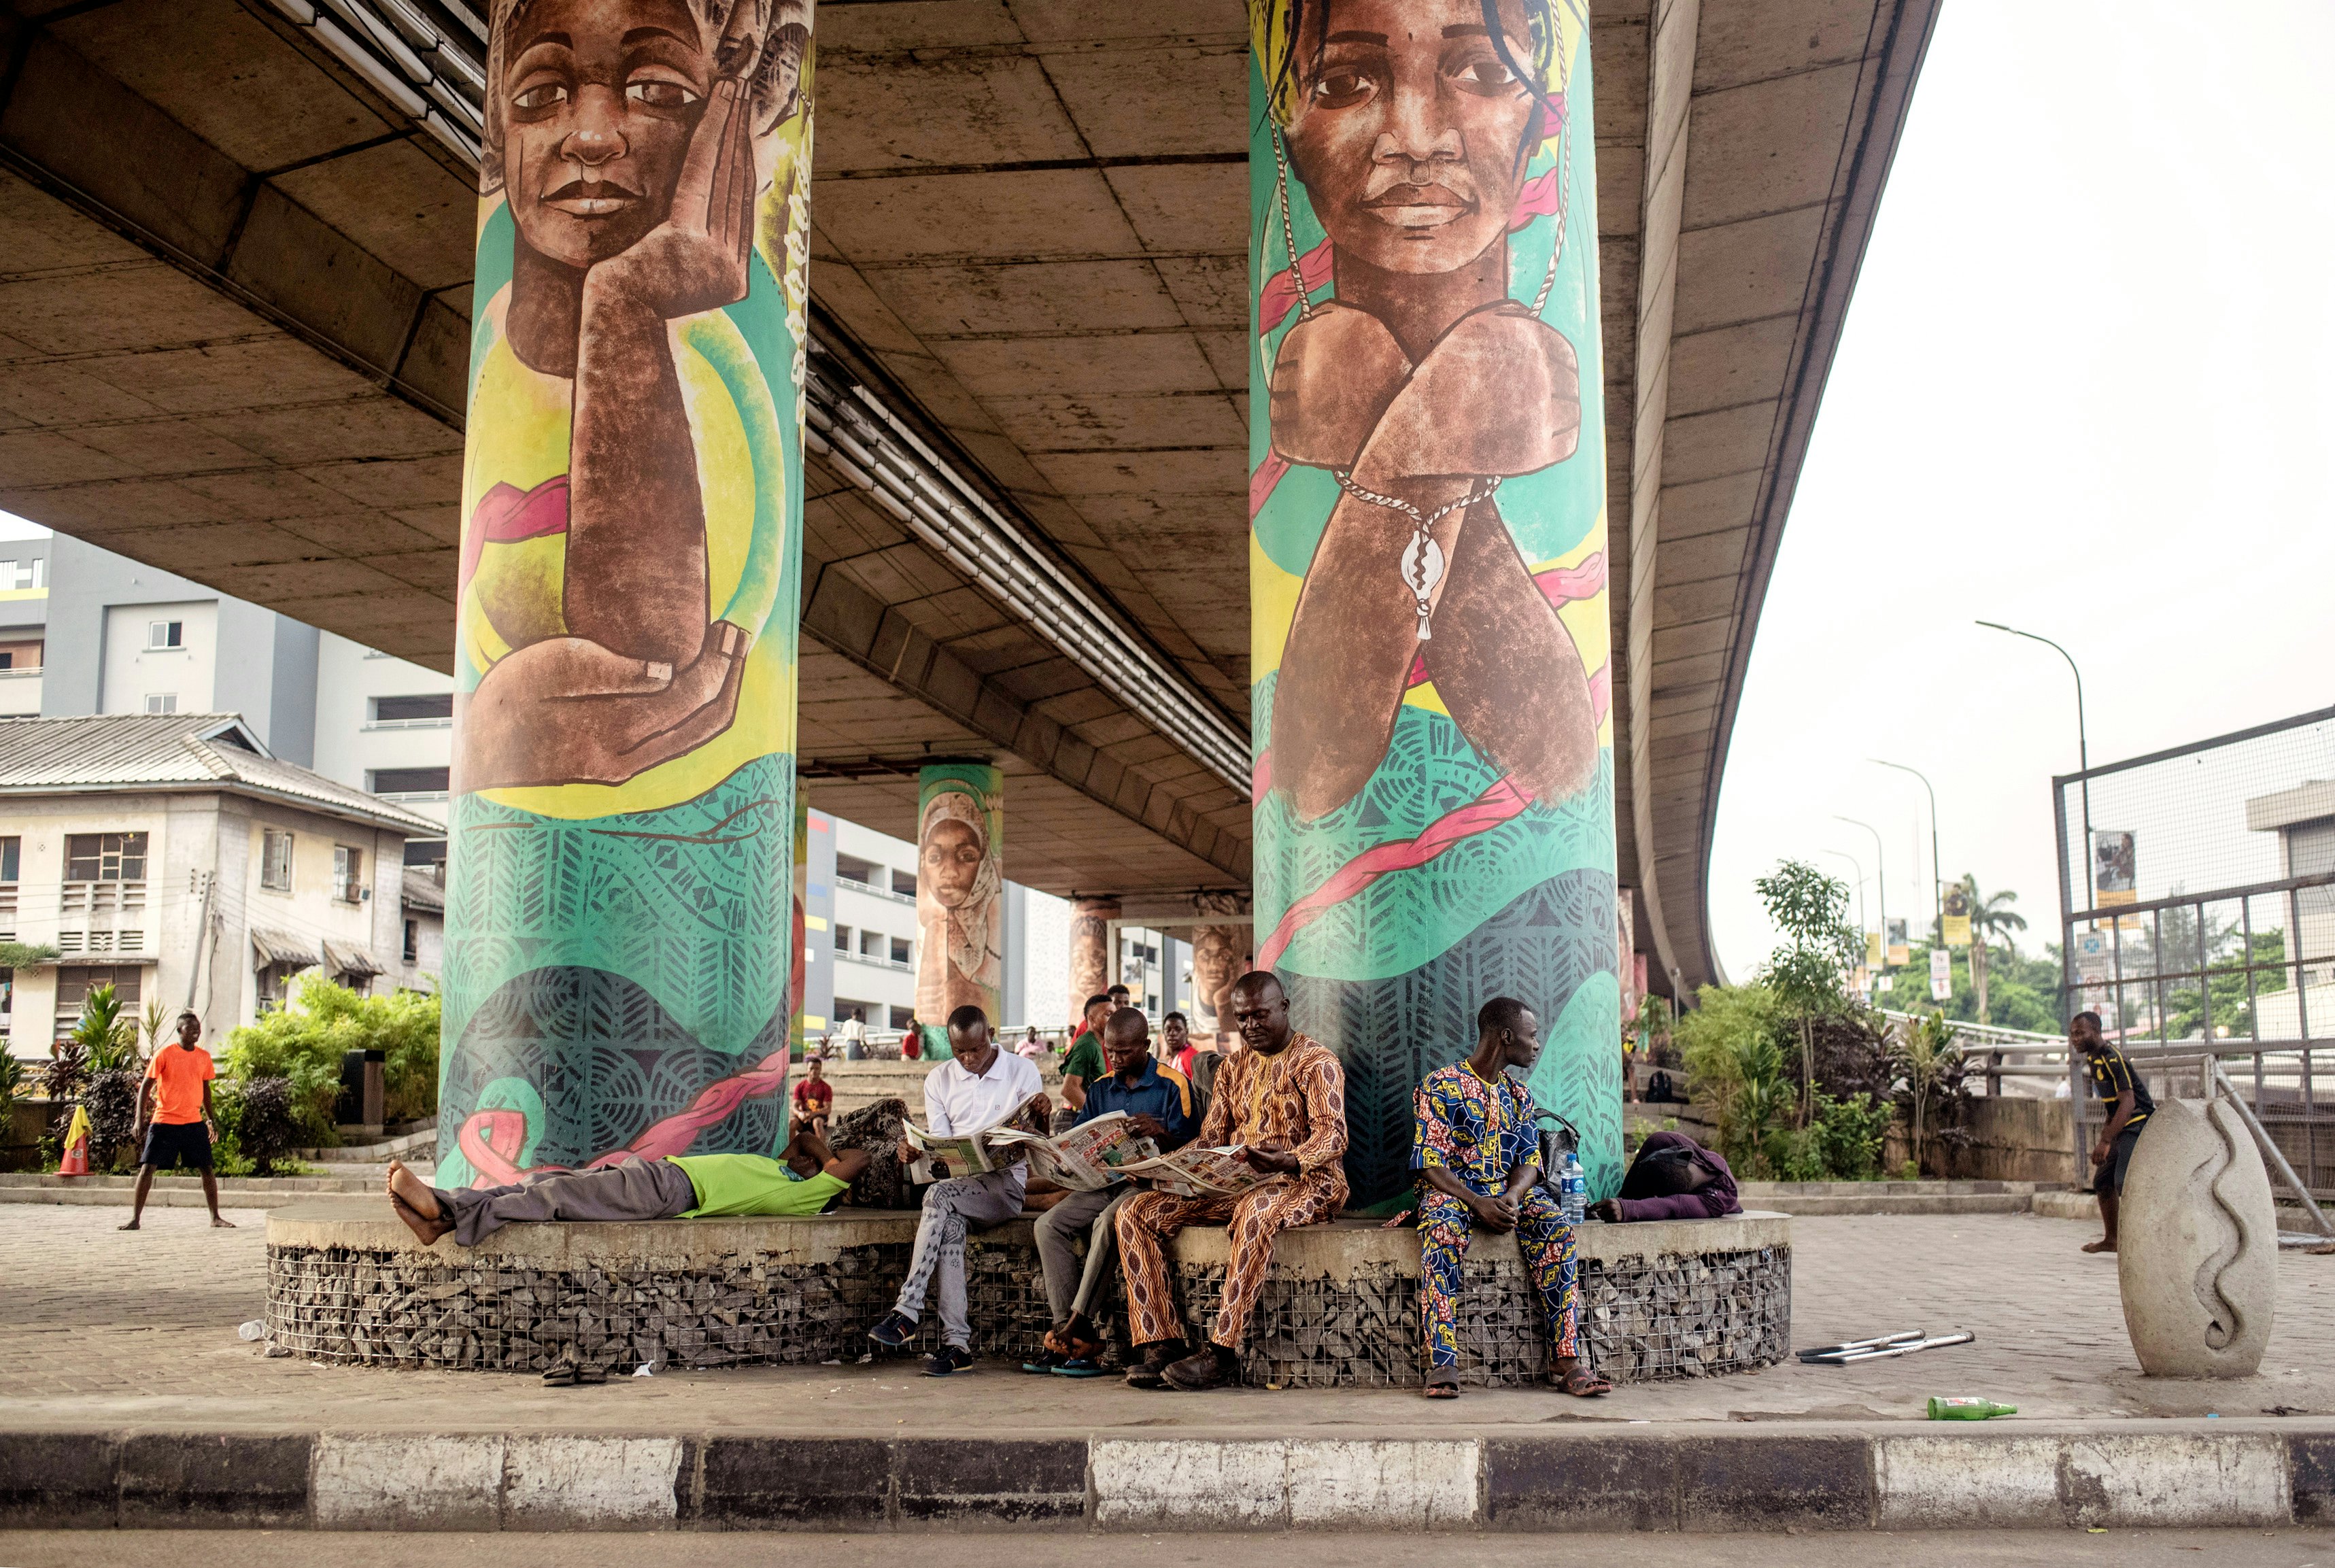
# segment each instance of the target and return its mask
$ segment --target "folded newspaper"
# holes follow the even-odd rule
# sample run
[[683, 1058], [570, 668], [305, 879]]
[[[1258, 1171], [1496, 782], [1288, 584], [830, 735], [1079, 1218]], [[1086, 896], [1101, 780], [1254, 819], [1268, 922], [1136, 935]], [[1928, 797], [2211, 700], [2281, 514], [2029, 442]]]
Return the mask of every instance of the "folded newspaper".
[[1212, 1147], [1188, 1146], [1165, 1154], [1120, 1165], [1119, 1174], [1135, 1179], [1150, 1187], [1191, 1197], [1234, 1196], [1275, 1178], [1276, 1173], [1260, 1172], [1241, 1158], [1242, 1145]]
[[1047, 1137], [1027, 1126], [1035, 1100], [1003, 1123], [968, 1135], [935, 1135], [910, 1123], [905, 1130], [910, 1142], [924, 1153], [920, 1166], [938, 1160], [957, 1174], [985, 1173], [1027, 1160], [1032, 1175], [1074, 1190], [1095, 1190], [1111, 1185], [1122, 1166], [1158, 1156], [1153, 1140], [1136, 1135], [1125, 1112], [1113, 1112], [1097, 1117], [1057, 1137]]

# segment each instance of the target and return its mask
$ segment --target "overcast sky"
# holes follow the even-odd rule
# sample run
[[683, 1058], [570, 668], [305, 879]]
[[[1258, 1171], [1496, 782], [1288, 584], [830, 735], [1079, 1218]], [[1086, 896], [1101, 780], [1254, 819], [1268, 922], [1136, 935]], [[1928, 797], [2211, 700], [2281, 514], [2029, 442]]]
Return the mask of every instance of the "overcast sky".
[[1873, 838], [1833, 816], [1860, 817], [1882, 831], [1892, 913], [1931, 907], [1926, 812], [1919, 782], [1864, 760], [1883, 756], [1923, 769], [1935, 785], [1946, 873], [2013, 889], [2039, 935], [2058, 934], [2049, 777], [2078, 763], [2074, 683], [2056, 653], [1972, 624], [1999, 620], [2059, 641], [2082, 665], [2095, 765], [2335, 702], [2330, 586], [2335, 584], [2335, 104], [2320, 73], [2335, 51], [2335, 5], [1952, 1], [1938, 22], [1862, 270], [1765, 605], [1721, 794], [1710, 895], [1714, 933], [1729, 978], [1747, 978], [1773, 944], [1751, 880], [1788, 855], [1854, 880], [1844, 849], [1874, 872]]

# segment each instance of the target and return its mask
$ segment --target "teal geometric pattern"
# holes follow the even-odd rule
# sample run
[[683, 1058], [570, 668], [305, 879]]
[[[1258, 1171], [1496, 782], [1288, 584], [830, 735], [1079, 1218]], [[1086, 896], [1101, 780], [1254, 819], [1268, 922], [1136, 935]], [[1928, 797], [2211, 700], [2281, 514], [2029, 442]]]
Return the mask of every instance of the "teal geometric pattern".
[[[790, 753], [750, 761], [702, 798], [663, 810], [578, 820], [542, 817], [465, 793], [451, 802], [442, 1039], [458, 1044], [441, 1069], [441, 1147], [451, 1153], [460, 1120], [448, 1091], [458, 1054], [488, 1081], [528, 1073], [493, 1061], [502, 1039], [516, 1056], [557, 1047], [511, 1011], [478, 1016], [514, 979], [543, 971], [591, 971], [619, 978], [638, 992], [689, 1047], [720, 1060], [722, 1077], [766, 1053], [756, 1043], [792, 1011], [787, 992], [790, 972], [794, 765]], [[644, 1090], [658, 1117], [678, 1110], [711, 1078], [691, 1068], [686, 1093]], [[547, 1088], [542, 1101], [555, 1119], [590, 1113], [553, 1106]], [[586, 1157], [630, 1139], [637, 1127]]]
[[1533, 1008], [1541, 1023], [1544, 1052], [1528, 1083], [1540, 1107], [1568, 1118], [1582, 1133], [1581, 1153], [1593, 1201], [1618, 1191], [1623, 1175], [1618, 968], [1613, 879], [1610, 872], [1567, 871], [1530, 890], [1488, 919], [1466, 940], [1408, 973], [1385, 979], [1353, 981], [1308, 975], [1284, 961], [1277, 971], [1291, 996], [1293, 1025], [1333, 1050], [1344, 1064], [1350, 1145], [1345, 1165], [1354, 1205], [1372, 1203], [1410, 1186], [1414, 1092], [1428, 1073], [1467, 1057], [1476, 1043], [1476, 1010], [1496, 995], [1513, 995]]

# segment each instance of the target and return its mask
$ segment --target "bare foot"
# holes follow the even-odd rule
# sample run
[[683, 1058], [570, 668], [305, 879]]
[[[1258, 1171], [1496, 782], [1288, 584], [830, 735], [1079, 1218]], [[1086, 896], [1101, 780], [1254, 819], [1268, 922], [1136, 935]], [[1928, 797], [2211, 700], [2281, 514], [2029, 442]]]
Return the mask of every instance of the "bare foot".
[[2118, 1249], [2116, 1241], [2106, 1237], [2083, 1244], [2081, 1251], [2088, 1253], [2115, 1253]]
[[210, 1223], [213, 1228], [237, 1228], [232, 1222], [226, 1221], [222, 1216], [213, 1214]]
[[452, 1229], [451, 1222], [444, 1215], [432, 1189], [400, 1161], [391, 1160], [386, 1183], [394, 1211], [425, 1245], [431, 1245]]
[[131, 1221], [123, 1224], [117, 1227], [120, 1231], [137, 1231], [141, 1228], [139, 1219], [134, 1218]]

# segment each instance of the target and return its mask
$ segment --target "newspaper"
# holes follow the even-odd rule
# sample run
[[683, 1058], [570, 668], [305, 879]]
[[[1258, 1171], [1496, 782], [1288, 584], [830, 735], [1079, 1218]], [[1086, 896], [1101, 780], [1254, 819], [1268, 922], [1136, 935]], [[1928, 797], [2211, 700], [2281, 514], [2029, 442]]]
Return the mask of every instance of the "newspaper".
[[907, 1141], [920, 1151], [920, 1157], [911, 1167], [911, 1179], [921, 1183], [935, 1179], [935, 1164], [945, 1165], [953, 1175], [986, 1174], [1023, 1160], [1023, 1146], [1035, 1136], [1029, 1128], [1042, 1126], [1048, 1101], [1042, 1094], [1032, 1098], [999, 1124], [967, 1134], [936, 1135], [909, 1121], [903, 1129]]
[[1127, 1113], [1116, 1111], [1100, 1115], [1056, 1137], [1045, 1138], [1015, 1129], [998, 1134], [997, 1142], [1022, 1150], [1029, 1159], [1032, 1175], [1075, 1191], [1093, 1191], [1113, 1185], [1128, 1164], [1157, 1157], [1158, 1151], [1153, 1140], [1137, 1134]]
[[1119, 1172], [1156, 1189], [1192, 1197], [1233, 1196], [1274, 1179], [1277, 1174], [1259, 1171], [1242, 1159], [1243, 1145], [1211, 1147], [1189, 1146], [1162, 1155], [1121, 1165]]

